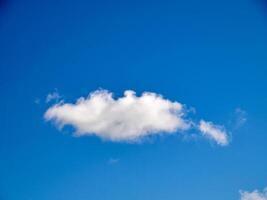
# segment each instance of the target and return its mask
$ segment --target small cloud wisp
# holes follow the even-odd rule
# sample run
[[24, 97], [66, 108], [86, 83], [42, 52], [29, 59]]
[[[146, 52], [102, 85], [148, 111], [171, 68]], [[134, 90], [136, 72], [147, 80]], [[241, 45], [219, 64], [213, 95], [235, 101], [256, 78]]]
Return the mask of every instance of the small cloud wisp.
[[227, 133], [223, 127], [221, 126], [215, 125], [211, 122], [206, 122], [208, 121], [201, 120], [199, 125], [199, 129], [202, 134], [208, 138], [213, 140], [217, 142], [216, 143], [223, 146], [228, 145], [229, 141], [229, 137]]

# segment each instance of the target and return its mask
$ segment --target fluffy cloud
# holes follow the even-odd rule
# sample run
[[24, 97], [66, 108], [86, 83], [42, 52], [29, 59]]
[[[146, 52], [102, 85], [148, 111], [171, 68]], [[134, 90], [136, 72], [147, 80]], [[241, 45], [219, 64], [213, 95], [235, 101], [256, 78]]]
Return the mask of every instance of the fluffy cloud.
[[203, 135], [215, 141], [216, 141], [216, 143], [223, 146], [228, 144], [229, 142], [229, 137], [225, 130], [222, 126], [215, 125], [211, 122], [207, 122], [203, 120], [201, 120], [199, 125], [199, 129]]
[[267, 200], [267, 188], [262, 192], [261, 192], [257, 190], [253, 191], [254, 192], [241, 191], [241, 200]]
[[[56, 104], [48, 109], [44, 116], [46, 120], [55, 122], [60, 129], [66, 125], [70, 125], [74, 127], [76, 136], [95, 135], [103, 139], [114, 141], [136, 141], [148, 135], [163, 134], [170, 134], [179, 131], [184, 131], [190, 129], [196, 128], [205, 136], [213, 140], [218, 144], [223, 146], [229, 144], [229, 138], [223, 127], [201, 120], [199, 124], [185, 118], [186, 111], [182, 103], [168, 100], [157, 94], [149, 92], [145, 92], [140, 96], [136, 96], [135, 92], [130, 90], [125, 91], [123, 97], [114, 99], [111, 93], [105, 90], [97, 90], [97, 91], [90, 93], [87, 98], [80, 97], [75, 103], [65, 103], [61, 102]], [[58, 95], [52, 95], [47, 99], [49, 99], [60, 96]]]
[[140, 96], [136, 96], [135, 92], [129, 90], [124, 92], [124, 96], [115, 100], [111, 93], [105, 90], [99, 90], [92, 93], [86, 98], [79, 98], [74, 104], [66, 103], [59, 103], [49, 108], [45, 114], [45, 120], [53, 120], [60, 127], [67, 125], [72, 125], [76, 130], [75, 134], [79, 136], [94, 134], [104, 139], [115, 141], [135, 141], [148, 135], [163, 133], [173, 133], [178, 130], [182, 131], [190, 128], [190, 122], [184, 119], [185, 112], [182, 104], [165, 99], [161, 96], [155, 93], [145, 92]]

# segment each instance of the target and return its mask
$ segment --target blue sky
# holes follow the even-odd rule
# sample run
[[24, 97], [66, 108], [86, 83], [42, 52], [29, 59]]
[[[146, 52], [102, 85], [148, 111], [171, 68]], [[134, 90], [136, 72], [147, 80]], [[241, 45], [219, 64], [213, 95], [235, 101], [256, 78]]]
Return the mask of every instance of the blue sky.
[[[239, 191], [263, 190], [267, 185], [267, 125], [266, 121], [267, 117], [267, 19], [266, 2], [258, 0], [190, 1], [116, 1], [87, 1], [83, 0], [71, 1], [60, 1], [6, 0], [0, 2], [0, 120], [1, 124], [0, 139], [0, 199], [7, 200], [82, 200], [86, 199], [143, 200], [151, 199], [155, 200], [170, 199], [193, 200], [197, 199], [214, 200], [237, 200], [241, 198]], [[74, 128], [70, 126], [59, 130], [44, 118], [45, 113], [54, 103], [46, 101], [47, 95], [57, 91], [64, 101], [73, 103], [81, 96], [86, 96], [100, 87], [113, 92], [115, 99], [122, 97], [125, 90], [132, 89], [141, 97], [143, 91], [154, 92], [173, 102], [180, 102], [188, 108], [195, 107], [195, 113], [189, 113], [188, 119], [197, 123], [202, 119], [221, 125], [231, 138], [228, 145], [222, 146], [201, 136], [200, 131], [195, 128], [186, 133], [160, 134], [136, 143], [110, 141], [94, 136], [73, 136]], [[245, 112], [246, 122], [237, 127], [237, 123]]]

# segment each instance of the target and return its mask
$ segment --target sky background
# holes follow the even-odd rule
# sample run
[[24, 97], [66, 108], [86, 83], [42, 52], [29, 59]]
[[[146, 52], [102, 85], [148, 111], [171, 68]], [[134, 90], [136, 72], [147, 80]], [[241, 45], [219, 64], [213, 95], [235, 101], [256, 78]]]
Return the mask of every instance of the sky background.
[[[225, 0], [221, 1], [207, 0], [200, 1], [194, 0], [161, 1], [133, 0], [122, 1], [50, 0], [45, 1], [27, 0], [0, 0], [0, 7], [0, 200], [83, 200], [87, 199], [104, 200], [145, 200], [149, 199], [158, 200], [166, 199], [194, 200], [198, 199], [213, 200], [236, 200], [240, 198], [239, 190], [247, 190], [262, 189], [267, 186], [267, 77], [267, 3], [262, 0]], [[117, 97], [121, 96], [126, 89], [134, 89], [139, 96], [143, 91], [156, 92], [171, 100], [175, 100], [195, 108], [197, 115], [222, 125], [233, 135], [229, 146], [222, 147], [203, 139], [186, 137], [178, 133], [171, 136], [156, 137], [149, 141], [139, 144], [115, 143], [102, 140], [96, 137], [72, 137], [70, 129], [65, 129], [61, 132], [49, 123], [45, 122], [43, 115], [50, 105], [45, 102], [46, 95], [56, 90], [64, 97], [65, 101], [72, 102], [80, 96], [84, 96], [99, 88], [109, 89]], [[247, 112], [247, 122], [237, 129], [234, 124], [238, 117], [235, 112], [238, 108]]]

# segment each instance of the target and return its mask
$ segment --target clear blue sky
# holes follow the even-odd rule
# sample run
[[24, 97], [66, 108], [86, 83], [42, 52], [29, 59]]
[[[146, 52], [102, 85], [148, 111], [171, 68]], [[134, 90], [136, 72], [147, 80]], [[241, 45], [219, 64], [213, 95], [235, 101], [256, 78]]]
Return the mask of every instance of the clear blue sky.
[[[267, 186], [267, 40], [267, 7], [263, 0], [205, 0], [201, 1], [193, 0], [162, 1], [132, 0], [121, 1], [51, 0], [44, 1], [28, 0], [1, 0], [0, 5], [0, 195], [1, 200], [124, 200], [197, 200], [239, 200], [239, 189], [246, 190], [261, 189]], [[48, 107], [45, 101], [46, 95], [56, 88], [66, 101], [72, 101], [81, 96], [85, 96], [100, 87], [110, 90], [120, 97], [125, 89], [133, 89], [139, 94], [144, 91], [152, 91], [196, 108], [197, 115], [223, 125], [232, 133], [232, 140], [228, 146], [221, 147], [201, 139], [186, 139], [178, 133], [168, 137], [156, 137], [150, 142], [135, 144], [104, 142], [96, 137], [73, 137], [68, 130], [61, 132], [45, 121], [43, 116]], [[247, 112], [247, 121], [242, 127], [235, 129], [231, 126], [237, 107]], [[109, 162], [112, 158], [118, 162]]]

